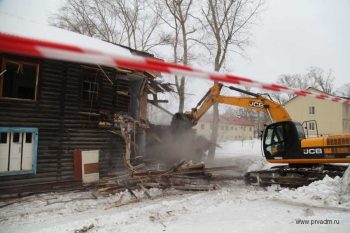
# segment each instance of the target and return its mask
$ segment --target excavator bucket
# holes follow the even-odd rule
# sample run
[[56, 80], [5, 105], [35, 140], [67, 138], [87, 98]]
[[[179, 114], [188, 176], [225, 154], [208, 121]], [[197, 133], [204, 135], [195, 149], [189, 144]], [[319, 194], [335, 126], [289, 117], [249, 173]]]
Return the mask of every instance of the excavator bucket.
[[171, 123], [171, 127], [173, 132], [179, 132], [179, 133], [191, 130], [194, 125], [193, 121], [187, 114], [183, 113], [176, 113], [175, 115], [174, 113]]

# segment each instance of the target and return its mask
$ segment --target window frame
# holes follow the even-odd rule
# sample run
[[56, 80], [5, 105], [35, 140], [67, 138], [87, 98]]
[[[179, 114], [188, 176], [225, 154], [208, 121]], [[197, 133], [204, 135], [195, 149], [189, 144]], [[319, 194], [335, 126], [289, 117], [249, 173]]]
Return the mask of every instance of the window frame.
[[265, 134], [265, 136], [263, 140], [264, 153], [269, 153], [269, 156], [275, 157], [280, 155], [280, 154], [285, 152], [286, 140], [286, 133], [283, 124], [277, 124], [265, 129], [267, 130]]
[[8, 127], [0, 127], [0, 133], [6, 132], [9, 133], [31, 133], [34, 135], [33, 154], [32, 164], [32, 168], [31, 170], [27, 170], [13, 171], [0, 172], [0, 176], [4, 176], [21, 175], [28, 175], [26, 174], [32, 175], [36, 175], [37, 173], [37, 166], [38, 146], [38, 128], [28, 128]]
[[[99, 68], [93, 67], [85, 65], [80, 65], [81, 70], [80, 71], [80, 92], [79, 96], [80, 96], [79, 102], [81, 107], [90, 107], [93, 109], [98, 109], [101, 103], [101, 94], [103, 90], [102, 89], [101, 72]], [[89, 81], [83, 74], [84, 70], [89, 70], [92, 72], [96, 72], [96, 81], [92, 83], [98, 84], [97, 85], [98, 89], [96, 93], [97, 93], [96, 100], [92, 100], [84, 99], [84, 82], [86, 82], [90, 83], [90, 88], [92, 82]], [[92, 106], [91, 104], [92, 102]]]
[[3, 96], [3, 94], [4, 74], [0, 76], [0, 99], [5, 99], [14, 100], [25, 101], [36, 102], [38, 98], [39, 77], [40, 71], [40, 64], [39, 62], [27, 61], [23, 59], [10, 58], [2, 57], [1, 62], [1, 71], [2, 71], [6, 69], [6, 65], [8, 62], [16, 64], [21, 64], [32, 65], [36, 67], [36, 78], [34, 95], [34, 99], [30, 99], [14, 97], [9, 97]]
[[309, 106], [309, 115], [315, 115], [315, 106]]
[[315, 131], [315, 123], [313, 122], [309, 122], [309, 127], [307, 128], [311, 131]]

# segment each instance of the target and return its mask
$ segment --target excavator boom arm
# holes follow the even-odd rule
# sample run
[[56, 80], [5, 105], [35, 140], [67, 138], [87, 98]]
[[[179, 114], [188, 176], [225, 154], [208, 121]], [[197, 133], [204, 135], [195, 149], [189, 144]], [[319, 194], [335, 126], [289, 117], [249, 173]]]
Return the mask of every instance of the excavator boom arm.
[[277, 122], [282, 121], [286, 121], [291, 120], [291, 118], [286, 110], [280, 105], [273, 101], [266, 99], [262, 97], [261, 96], [257, 98], [243, 97], [220, 96], [219, 96], [215, 97], [214, 98], [217, 103], [219, 103], [231, 105], [242, 107], [250, 109], [267, 113], [272, 119], [273, 121]]
[[267, 99], [260, 95], [241, 90], [237, 88], [233, 88], [234, 90], [243, 92], [243, 93], [252, 95], [254, 97], [244, 97], [226, 96], [220, 95], [222, 84], [215, 84], [208, 92], [200, 102], [197, 106], [198, 107], [191, 110], [190, 116], [195, 123], [216, 103], [224, 104], [246, 108], [267, 113], [270, 117], [272, 121], [278, 122], [291, 120], [291, 118], [286, 110], [279, 104], [271, 100]]

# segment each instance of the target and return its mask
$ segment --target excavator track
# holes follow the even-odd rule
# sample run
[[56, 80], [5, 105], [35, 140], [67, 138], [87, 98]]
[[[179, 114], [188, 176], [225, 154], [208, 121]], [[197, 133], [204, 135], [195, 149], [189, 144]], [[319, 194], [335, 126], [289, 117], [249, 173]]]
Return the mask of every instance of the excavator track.
[[334, 165], [330, 165], [320, 165], [300, 167], [291, 167], [290, 165], [280, 166], [276, 166], [269, 169], [256, 171], [247, 172], [244, 177], [245, 182], [249, 185], [253, 185], [265, 187], [271, 185], [279, 185], [283, 187], [298, 187], [306, 185], [318, 180], [321, 180], [327, 175], [332, 178], [338, 176], [342, 177], [347, 167], [347, 166]]

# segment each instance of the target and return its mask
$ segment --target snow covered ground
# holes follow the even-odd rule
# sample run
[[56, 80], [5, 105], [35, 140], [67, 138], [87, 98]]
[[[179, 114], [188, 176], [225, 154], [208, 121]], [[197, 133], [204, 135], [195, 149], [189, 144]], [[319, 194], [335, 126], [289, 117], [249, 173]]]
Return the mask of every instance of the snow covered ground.
[[222, 143], [218, 143], [221, 148], [216, 149], [216, 155], [220, 157], [226, 157], [247, 156], [256, 156], [261, 157], [262, 153], [261, 148], [261, 142], [258, 138], [253, 140], [237, 141], [227, 141]]
[[[323, 180], [315, 182], [306, 187], [301, 187], [294, 190], [271, 187], [265, 189], [258, 187], [245, 186], [242, 181], [233, 181], [222, 183], [221, 189], [208, 192], [181, 192], [173, 190], [161, 190], [155, 189], [149, 190], [153, 199], [148, 199], [140, 190], [136, 194], [142, 201], [118, 207], [114, 207], [116, 203], [129, 202], [132, 198], [128, 192], [124, 192], [109, 196], [95, 199], [90, 192], [49, 193], [25, 198], [20, 202], [4, 207], [0, 209], [0, 232], [74, 232], [85, 227], [89, 232], [192, 232], [210, 233], [215, 232], [314, 232], [320, 233], [327, 232], [349, 232], [350, 226], [350, 195], [340, 195], [340, 188], [341, 178], [334, 179], [327, 177]], [[255, 164], [253, 157], [260, 160], [260, 146], [247, 142], [242, 146], [241, 141], [231, 143], [225, 143], [223, 148], [219, 150], [218, 157], [236, 164], [240, 160], [246, 158], [249, 162], [240, 162], [246, 168]]]
[[229, 141], [222, 143], [218, 143], [222, 148], [217, 148], [216, 153], [216, 159], [213, 161], [205, 161], [205, 164], [210, 167], [213, 166], [237, 166], [237, 169], [233, 171], [229, 171], [237, 174], [234, 175], [243, 175], [245, 172], [260, 169], [271, 166], [267, 163], [262, 155], [261, 146], [261, 141], [257, 139], [253, 140], [239, 141]]

